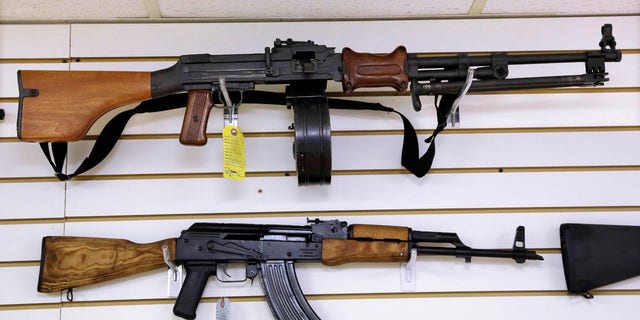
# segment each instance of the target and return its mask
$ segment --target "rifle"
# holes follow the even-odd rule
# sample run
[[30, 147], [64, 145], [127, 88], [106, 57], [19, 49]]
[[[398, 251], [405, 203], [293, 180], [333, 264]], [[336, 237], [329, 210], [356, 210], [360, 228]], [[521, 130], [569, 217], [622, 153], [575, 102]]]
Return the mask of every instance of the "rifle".
[[[50, 292], [97, 283], [168, 266], [173, 269], [178, 265], [184, 266], [186, 276], [173, 309], [174, 314], [187, 319], [195, 319], [196, 310], [209, 277], [217, 274], [218, 265], [224, 270], [229, 262], [240, 262], [246, 264], [246, 279], [253, 279], [259, 275], [269, 305], [275, 319], [319, 319], [303, 295], [296, 276], [294, 263], [319, 261], [330, 267], [351, 262], [407, 262], [414, 255], [442, 255], [463, 258], [469, 263], [472, 257], [512, 258], [518, 263], [523, 263], [527, 260], [544, 260], [535, 251], [525, 249], [525, 227], [518, 227], [512, 249], [474, 249], [464, 245], [456, 233], [414, 231], [407, 227], [357, 224], [351, 225], [343, 221], [314, 219], [303, 226], [281, 225], [195, 223], [178, 237], [147, 244], [137, 244], [127, 240], [79, 237], [43, 237], [38, 292]], [[437, 244], [430, 247], [427, 243]]]
[[[152, 72], [88, 71], [18, 71], [19, 97], [17, 136], [23, 141], [52, 142], [51, 151], [43, 145], [43, 150], [62, 181], [89, 169], [102, 160], [115, 144], [128, 118], [107, 131], [119, 131], [105, 147], [95, 148], [97, 154], [74, 173], [69, 175], [62, 174], [62, 154], [66, 153], [66, 142], [83, 139], [95, 121], [109, 111], [125, 105], [143, 102], [136, 112], [151, 112], [186, 106], [179, 142], [188, 145], [202, 145], [207, 142], [206, 127], [211, 108], [217, 104], [224, 103], [225, 117], [233, 119], [241, 102], [283, 104], [293, 109], [295, 130], [294, 153], [299, 185], [331, 183], [331, 154], [329, 108], [366, 109], [398, 113], [402, 118], [405, 129], [402, 159], [402, 165], [418, 177], [425, 175], [431, 167], [435, 151], [435, 138], [447, 125], [447, 119], [456, 115], [461, 98], [468, 92], [603, 85], [608, 80], [604, 62], [619, 62], [622, 55], [617, 48], [611, 25], [606, 23], [601, 29], [600, 50], [579, 52], [511, 54], [502, 52], [483, 54], [458, 53], [454, 55], [428, 56], [408, 52], [404, 45], [387, 54], [358, 53], [347, 47], [337, 54], [334, 48], [308, 41], [276, 40], [272, 48], [265, 47], [264, 53], [219, 55], [199, 54], [182, 55], [172, 67]], [[406, 117], [390, 108], [377, 104], [326, 98], [327, 81], [342, 82], [343, 92], [347, 94], [364, 87], [389, 87], [404, 93], [409, 87], [414, 110], [419, 111], [422, 107], [420, 97], [424, 95], [442, 96], [438, 105], [436, 98], [438, 124], [431, 137], [427, 139], [430, 148], [420, 157], [415, 131]], [[507, 79], [510, 65], [560, 63], [585, 62], [585, 74]], [[286, 84], [285, 93], [271, 93], [254, 90], [257, 84]]]

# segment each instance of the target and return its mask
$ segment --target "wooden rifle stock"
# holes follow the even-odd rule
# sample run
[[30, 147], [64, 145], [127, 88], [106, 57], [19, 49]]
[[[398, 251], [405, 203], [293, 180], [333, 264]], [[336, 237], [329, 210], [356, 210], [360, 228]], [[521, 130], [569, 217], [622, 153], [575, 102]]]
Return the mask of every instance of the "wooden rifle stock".
[[94, 284], [160, 268], [166, 267], [163, 257], [162, 246], [168, 245], [172, 261], [175, 257], [175, 248], [176, 242], [175, 238], [147, 244], [139, 244], [126, 240], [84, 237], [43, 237], [40, 273], [37, 292], [53, 292], [75, 287]]
[[20, 106], [20, 117], [18, 121], [18, 138], [24, 141], [51, 142], [76, 141], [83, 138], [96, 120], [109, 111], [127, 105], [152, 98], [151, 87], [151, 72], [89, 71], [38, 71], [22, 70], [17, 73], [21, 97]]
[[322, 263], [326, 265], [333, 266], [353, 262], [405, 262], [409, 260], [409, 228], [405, 227], [373, 225], [355, 224], [350, 226], [350, 233], [351, 235], [349, 239], [327, 239], [323, 240]]

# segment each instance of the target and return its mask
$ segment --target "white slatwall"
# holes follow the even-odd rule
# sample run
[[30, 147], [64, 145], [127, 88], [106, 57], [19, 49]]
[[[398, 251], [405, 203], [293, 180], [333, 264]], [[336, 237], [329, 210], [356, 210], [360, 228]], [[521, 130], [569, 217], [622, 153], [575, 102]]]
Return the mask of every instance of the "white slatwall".
[[[397, 263], [354, 264], [328, 268], [316, 263], [299, 264], [298, 271], [301, 286], [322, 319], [386, 319], [399, 316], [417, 318], [538, 319], [543, 312], [556, 318], [627, 319], [636, 313], [640, 278], [608, 286], [594, 301], [566, 295], [557, 229], [561, 223], [574, 222], [640, 225], [640, 150], [640, 53], [640, 17], [615, 17], [332, 22], [0, 25], [0, 107], [8, 113], [0, 128], [0, 319], [174, 319], [171, 300], [165, 296], [165, 272], [157, 271], [75, 290], [75, 303], [68, 303], [58, 294], [36, 293], [41, 236], [72, 235], [125, 238], [142, 243], [173, 237], [196, 221], [303, 224], [307, 217], [336, 218], [355, 223], [405, 225], [421, 230], [458, 232], [465, 244], [478, 248], [511, 247], [516, 226], [527, 226], [527, 246], [545, 250], [545, 261], [517, 265], [511, 261], [476, 259], [470, 264], [448, 257], [419, 257], [417, 292], [402, 292]], [[220, 139], [214, 136], [205, 147], [184, 147], [177, 142], [183, 109], [134, 117], [125, 131], [129, 138], [121, 141], [103, 164], [86, 174], [97, 178], [56, 183], [37, 145], [16, 141], [17, 86], [15, 73], [18, 69], [155, 70], [172, 64], [171, 58], [151, 61], [147, 57], [170, 57], [190, 53], [259, 53], [277, 37], [310, 40], [339, 48], [347, 45], [358, 51], [387, 52], [402, 43], [412, 52], [432, 52], [596, 49], [603, 23], [612, 23], [619, 48], [628, 50], [620, 63], [607, 65], [611, 80], [603, 90], [554, 93], [471, 95], [463, 100], [460, 129], [449, 130], [439, 137], [434, 173], [420, 179], [400, 172], [401, 123], [396, 115], [342, 110], [331, 111], [334, 174], [331, 186], [297, 187], [294, 162], [291, 153], [292, 134], [286, 128], [292, 121], [292, 112], [278, 106], [242, 106], [240, 124], [246, 134], [246, 163], [250, 177], [241, 182], [218, 178], [222, 169]], [[231, 296], [232, 319], [272, 319], [259, 284], [222, 285], [210, 279], [197, 319], [214, 319], [216, 298]], [[424, 97], [424, 111], [414, 112], [406, 95], [359, 98], [393, 106], [405, 113], [418, 129], [427, 130], [435, 125], [432, 98]], [[513, 75], [526, 76], [553, 73], [584, 73], [580, 64], [559, 67], [513, 68]], [[73, 144], [70, 167], [75, 168], [89, 150], [92, 140]], [[213, 112], [208, 133], [219, 133], [222, 115]]]

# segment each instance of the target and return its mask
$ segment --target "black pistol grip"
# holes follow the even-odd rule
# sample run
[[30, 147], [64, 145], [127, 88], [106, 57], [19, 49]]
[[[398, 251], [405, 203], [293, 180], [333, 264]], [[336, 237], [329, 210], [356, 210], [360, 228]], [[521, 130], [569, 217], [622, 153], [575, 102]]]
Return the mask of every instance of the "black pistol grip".
[[196, 319], [196, 311], [209, 277], [215, 275], [216, 269], [215, 263], [205, 263], [191, 264], [185, 262], [186, 277], [176, 301], [173, 310], [174, 314], [185, 319]]
[[292, 319], [309, 320], [320, 320], [304, 296], [298, 282], [293, 261], [279, 261], [268, 261], [260, 263], [260, 272], [263, 288], [270, 308], [274, 316], [278, 320]]

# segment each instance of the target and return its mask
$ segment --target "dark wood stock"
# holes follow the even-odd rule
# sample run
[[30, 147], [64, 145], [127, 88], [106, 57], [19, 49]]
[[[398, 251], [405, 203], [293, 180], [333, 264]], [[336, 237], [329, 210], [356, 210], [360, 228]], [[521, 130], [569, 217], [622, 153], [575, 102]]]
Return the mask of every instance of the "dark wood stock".
[[379, 241], [354, 240], [352, 239], [345, 240], [341, 239], [323, 239], [322, 256], [322, 263], [326, 265], [333, 266], [353, 262], [404, 262], [409, 260], [409, 246], [407, 242]]
[[156, 269], [166, 267], [163, 257], [162, 246], [168, 245], [171, 255], [171, 260], [175, 260], [175, 252], [176, 238], [169, 239], [147, 244], [137, 244], [127, 240], [83, 237], [43, 237], [40, 275], [37, 288], [38, 292], [52, 292], [81, 286], [94, 284]]
[[213, 105], [211, 90], [193, 90], [188, 92], [188, 102], [185, 113], [180, 138], [180, 142], [185, 145], [202, 145], [206, 144], [207, 140], [206, 132], [208, 119], [210, 111]]
[[21, 70], [18, 74], [21, 101], [19, 113], [18, 132], [18, 138], [24, 141], [49, 142], [75, 141], [83, 138], [97, 119], [109, 111], [125, 105], [136, 103], [151, 98], [150, 77], [150, 72], [89, 71], [37, 71]]
[[398, 46], [392, 53], [384, 55], [379, 55], [367, 53], [359, 53], [354, 51], [349, 48], [344, 48], [342, 52], [342, 56], [344, 72], [342, 83], [344, 92], [349, 93], [360, 87], [391, 87], [400, 92], [406, 91], [408, 84], [408, 75], [406, 69], [407, 52], [405, 46]]

